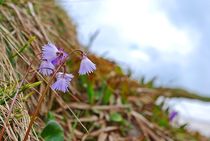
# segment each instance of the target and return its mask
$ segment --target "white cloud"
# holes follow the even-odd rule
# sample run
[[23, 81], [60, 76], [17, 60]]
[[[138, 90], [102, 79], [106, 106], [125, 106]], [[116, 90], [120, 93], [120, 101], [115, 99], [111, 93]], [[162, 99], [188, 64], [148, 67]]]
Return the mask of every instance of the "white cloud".
[[[72, 3], [67, 0], [61, 0], [67, 2], [64, 4], [70, 14], [73, 13], [76, 21], [78, 21], [81, 41], [84, 43], [84, 39], [88, 39], [88, 34], [98, 28], [102, 29], [91, 50], [101, 55], [102, 53], [109, 51], [108, 57], [114, 59], [124, 67], [128, 65], [138, 74], [144, 74], [146, 78], [156, 76], [158, 76], [158, 80], [163, 84], [167, 84], [171, 86], [178, 86], [188, 88], [192, 90], [196, 90], [201, 92], [202, 87], [198, 85], [198, 81], [202, 81], [199, 73], [200, 69], [193, 66], [191, 61], [194, 55], [190, 53], [194, 51], [200, 40], [200, 34], [192, 29], [182, 29], [172, 24], [164, 12], [159, 10], [158, 3], [161, 1], [153, 0], [93, 0], [91, 3], [91, 0], [86, 3]], [[169, 105], [179, 112], [182, 118], [187, 118], [186, 122], [191, 122], [192, 129], [195, 129], [202, 132], [209, 136], [210, 130], [209, 126], [205, 127], [210, 122], [209, 115], [210, 110], [208, 103], [202, 103], [198, 101], [184, 100], [181, 103], [179, 99], [175, 101], [171, 100]], [[130, 46], [133, 44], [135, 45], [134, 49]], [[203, 124], [197, 120], [205, 121]], [[192, 70], [196, 70], [194, 74]], [[208, 85], [209, 84], [205, 84], [201, 86]], [[173, 80], [177, 81], [172, 83]]]
[[185, 55], [191, 52], [193, 48], [193, 44], [191, 40], [191, 37], [187, 31], [178, 28], [171, 23], [170, 22], [165, 14], [160, 11], [156, 5], [154, 0], [106, 0], [104, 7], [101, 11], [102, 12], [100, 17], [98, 17], [101, 22], [115, 27], [120, 32], [123, 39], [126, 40], [137, 43], [141, 46], [145, 47], [150, 46], [156, 48], [163, 53], [176, 53], [181, 55]]
[[[74, 14], [75, 19], [79, 25], [78, 32], [79, 30], [79, 38], [82, 43], [87, 43], [91, 32], [93, 32], [97, 29], [101, 29], [99, 35], [96, 39], [91, 49], [94, 53], [101, 54], [106, 54], [106, 57], [112, 58], [121, 64], [127, 64], [127, 66], [133, 69], [135, 76], [144, 75], [149, 78], [154, 76], [158, 76], [158, 80], [163, 84], [171, 86], [177, 86], [190, 89], [191, 90], [195, 90], [200, 92], [207, 91], [206, 89], [201, 91], [201, 87], [197, 84], [201, 81], [200, 75], [194, 74], [198, 69], [192, 65], [193, 51], [194, 53], [200, 40], [200, 35], [193, 29], [183, 29], [173, 24], [167, 16], [164, 10], [160, 10], [159, 3], [161, 1], [151, 0], [96, 0], [85, 2], [70, 2], [67, 0], [61, 0], [66, 2], [64, 5], [70, 14]], [[168, 82], [174, 79], [174, 84]], [[135, 46], [135, 51], [132, 47], [133, 43]]]

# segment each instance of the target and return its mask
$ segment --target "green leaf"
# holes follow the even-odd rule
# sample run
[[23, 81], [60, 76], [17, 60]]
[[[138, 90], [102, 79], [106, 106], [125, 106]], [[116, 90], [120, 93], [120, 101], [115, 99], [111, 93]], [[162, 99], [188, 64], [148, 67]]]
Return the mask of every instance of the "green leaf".
[[[12, 88], [8, 87], [8, 88], [4, 90], [2, 89], [0, 89], [0, 95], [4, 95], [4, 97], [0, 97], [0, 105], [6, 104], [4, 103], [9, 100], [10, 100], [14, 97], [17, 92], [17, 90], [19, 94], [20, 93], [23, 92], [28, 89], [33, 88], [40, 85], [42, 82], [43, 81], [39, 81], [37, 82], [31, 83], [23, 85], [19, 90], [18, 90], [17, 89], [15, 84], [14, 87], [15, 88]], [[26, 94], [23, 98], [23, 100], [28, 100], [26, 99], [35, 93], [33, 91], [27, 95]], [[8, 90], [10, 90], [11, 88], [11, 91], [8, 92]]]
[[168, 121], [165, 119], [160, 119], [158, 123], [161, 127], [168, 127], [169, 125]]
[[122, 118], [121, 114], [117, 113], [112, 113], [110, 116], [110, 120], [116, 122], [122, 122], [123, 120], [123, 116]]
[[110, 102], [110, 98], [112, 95], [112, 91], [108, 88], [106, 88], [103, 96], [102, 103], [104, 104], [108, 104]]
[[116, 66], [114, 69], [117, 74], [122, 75], [123, 75], [123, 72], [121, 68], [122, 67]]
[[46, 126], [43, 130], [41, 134], [41, 137], [43, 137], [45, 141], [64, 141], [64, 132], [62, 127], [54, 120], [50, 120], [50, 122], [49, 120]]
[[4, 0], [0, 0], [0, 4], [1, 6], [4, 2]]
[[52, 112], [48, 112], [47, 119], [47, 121], [54, 120], [55, 120], [55, 117], [53, 113]]
[[154, 77], [146, 83], [146, 87], [149, 88], [154, 88], [154, 85], [157, 78], [155, 77]]
[[22, 53], [25, 49], [29, 47], [32, 42], [36, 39], [35, 36], [31, 36], [28, 41], [29, 42], [25, 43], [25, 45], [19, 49], [19, 51], [11, 56], [10, 55], [10, 59], [11, 59], [17, 56]]
[[43, 81], [37, 81], [39, 82], [30, 83], [25, 85], [21, 87], [21, 91], [23, 91], [27, 89], [33, 88], [40, 85], [42, 82]]
[[95, 93], [93, 87], [93, 85], [92, 84], [88, 84], [87, 91], [88, 97], [88, 101], [91, 105], [92, 104], [94, 103]]

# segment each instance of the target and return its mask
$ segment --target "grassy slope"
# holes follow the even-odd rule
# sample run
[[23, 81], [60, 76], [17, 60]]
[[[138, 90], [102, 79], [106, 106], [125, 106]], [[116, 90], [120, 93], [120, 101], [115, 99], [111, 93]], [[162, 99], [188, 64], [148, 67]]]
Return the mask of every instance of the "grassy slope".
[[[144, 82], [140, 83], [132, 80], [126, 75], [121, 70], [116, 64], [91, 54], [90, 57], [97, 65], [97, 71], [93, 74], [89, 76], [79, 77], [76, 73], [79, 66], [79, 61], [77, 57], [67, 63], [67, 69], [74, 73], [75, 77], [72, 83], [71, 92], [67, 94], [55, 93], [49, 90], [41, 109], [33, 131], [35, 131], [30, 133], [30, 140], [39, 140], [41, 131], [40, 127], [45, 127], [44, 119], [48, 111], [52, 111], [58, 121], [65, 130], [65, 139], [72, 140], [98, 140], [110, 140], [115, 139], [120, 140], [179, 140], [183, 141], [204, 140], [208, 140], [198, 134], [187, 132], [182, 128], [172, 128], [168, 121], [167, 111], [163, 112], [160, 107], [154, 105], [155, 100], [159, 95], [184, 97], [194, 98], [209, 101], [209, 98], [199, 97], [182, 90], [159, 88], [153, 88], [152, 81], [147, 83]], [[10, 117], [10, 123], [3, 137], [7, 140], [22, 140], [30, 120], [29, 115], [31, 115], [36, 107], [39, 95], [44, 91], [49, 78], [44, 78], [35, 72], [29, 73], [21, 86], [21, 81], [27, 72], [30, 62], [32, 62], [32, 70], [36, 70], [39, 64], [41, 46], [49, 41], [52, 41], [69, 53], [74, 49], [81, 48], [76, 38], [76, 32], [75, 27], [65, 13], [50, 0], [41, 1], [23, 0], [12, 1], [8, 0], [0, 5], [0, 74], [0, 91], [1, 127], [5, 120], [10, 106], [18, 87], [22, 88], [18, 95], [13, 112]], [[73, 111], [88, 130], [89, 135], [72, 115], [71, 109]], [[28, 85], [41, 80], [42, 85]]]

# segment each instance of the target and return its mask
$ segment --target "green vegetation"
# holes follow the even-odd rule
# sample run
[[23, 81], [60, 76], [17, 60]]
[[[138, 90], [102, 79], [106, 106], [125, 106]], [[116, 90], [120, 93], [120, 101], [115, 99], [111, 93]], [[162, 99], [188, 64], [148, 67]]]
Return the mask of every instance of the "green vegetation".
[[41, 133], [41, 137], [43, 137], [45, 141], [63, 141], [64, 139], [64, 131], [62, 127], [56, 122], [54, 115], [51, 114], [53, 113], [49, 113], [48, 115], [48, 119], [46, 120], [48, 120], [46, 125], [42, 131]]
[[[82, 48], [77, 40], [75, 27], [62, 9], [56, 5], [54, 1], [50, 0], [0, 0], [0, 92], [0, 129], [4, 129], [3, 140], [22, 141], [24, 137], [30, 121], [30, 118], [33, 114], [36, 108], [39, 97], [46, 91], [45, 99], [39, 110], [39, 114], [32, 129], [29, 133], [30, 140], [43, 140], [50, 141], [73, 140], [71, 141], [83, 140], [96, 141], [117, 140], [168, 141], [178, 140], [179, 141], [207, 141], [208, 139], [197, 133], [193, 133], [185, 130], [185, 125], [176, 128], [171, 126], [168, 119], [168, 111], [161, 110], [161, 106], [155, 105], [155, 101], [160, 95], [168, 97], [184, 97], [210, 101], [210, 98], [201, 97], [183, 90], [178, 89], [158, 88], [154, 88], [154, 79], [146, 83], [143, 78], [140, 82], [132, 80], [128, 75], [124, 74], [120, 67], [114, 63], [92, 54], [89, 55], [97, 66], [97, 71], [90, 75], [86, 76], [78, 76], [76, 72], [79, 66], [79, 58], [74, 58], [66, 64], [67, 69], [75, 73], [75, 78], [72, 82], [70, 92], [66, 93], [54, 92], [49, 88], [46, 87], [49, 82], [49, 78], [44, 78], [36, 71], [39, 65], [41, 46], [50, 41], [63, 48], [66, 52], [70, 52], [74, 49]], [[14, 102], [14, 106], [10, 106]]]

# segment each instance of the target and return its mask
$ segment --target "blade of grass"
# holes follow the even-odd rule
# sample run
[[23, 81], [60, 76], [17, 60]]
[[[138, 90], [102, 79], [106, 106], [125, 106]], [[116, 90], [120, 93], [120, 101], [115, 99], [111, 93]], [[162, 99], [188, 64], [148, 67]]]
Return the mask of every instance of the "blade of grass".
[[9, 110], [8, 115], [5, 120], [5, 124], [2, 128], [0, 134], [0, 141], [2, 140], [4, 133], [6, 127], [9, 120], [9, 118], [11, 114], [16, 100], [19, 93], [20, 89], [26, 78], [29, 72], [30, 68], [31, 65], [30, 65], [25, 75], [19, 85], [17, 89], [17, 92], [16, 92], [12, 102]]
[[18, 50], [19, 51], [9, 57], [9, 59], [11, 59], [17, 56], [18, 56], [18, 54], [22, 53], [25, 49], [29, 47], [31, 43], [35, 40], [35, 37], [33, 36], [29, 38], [29, 40], [23, 47]]

